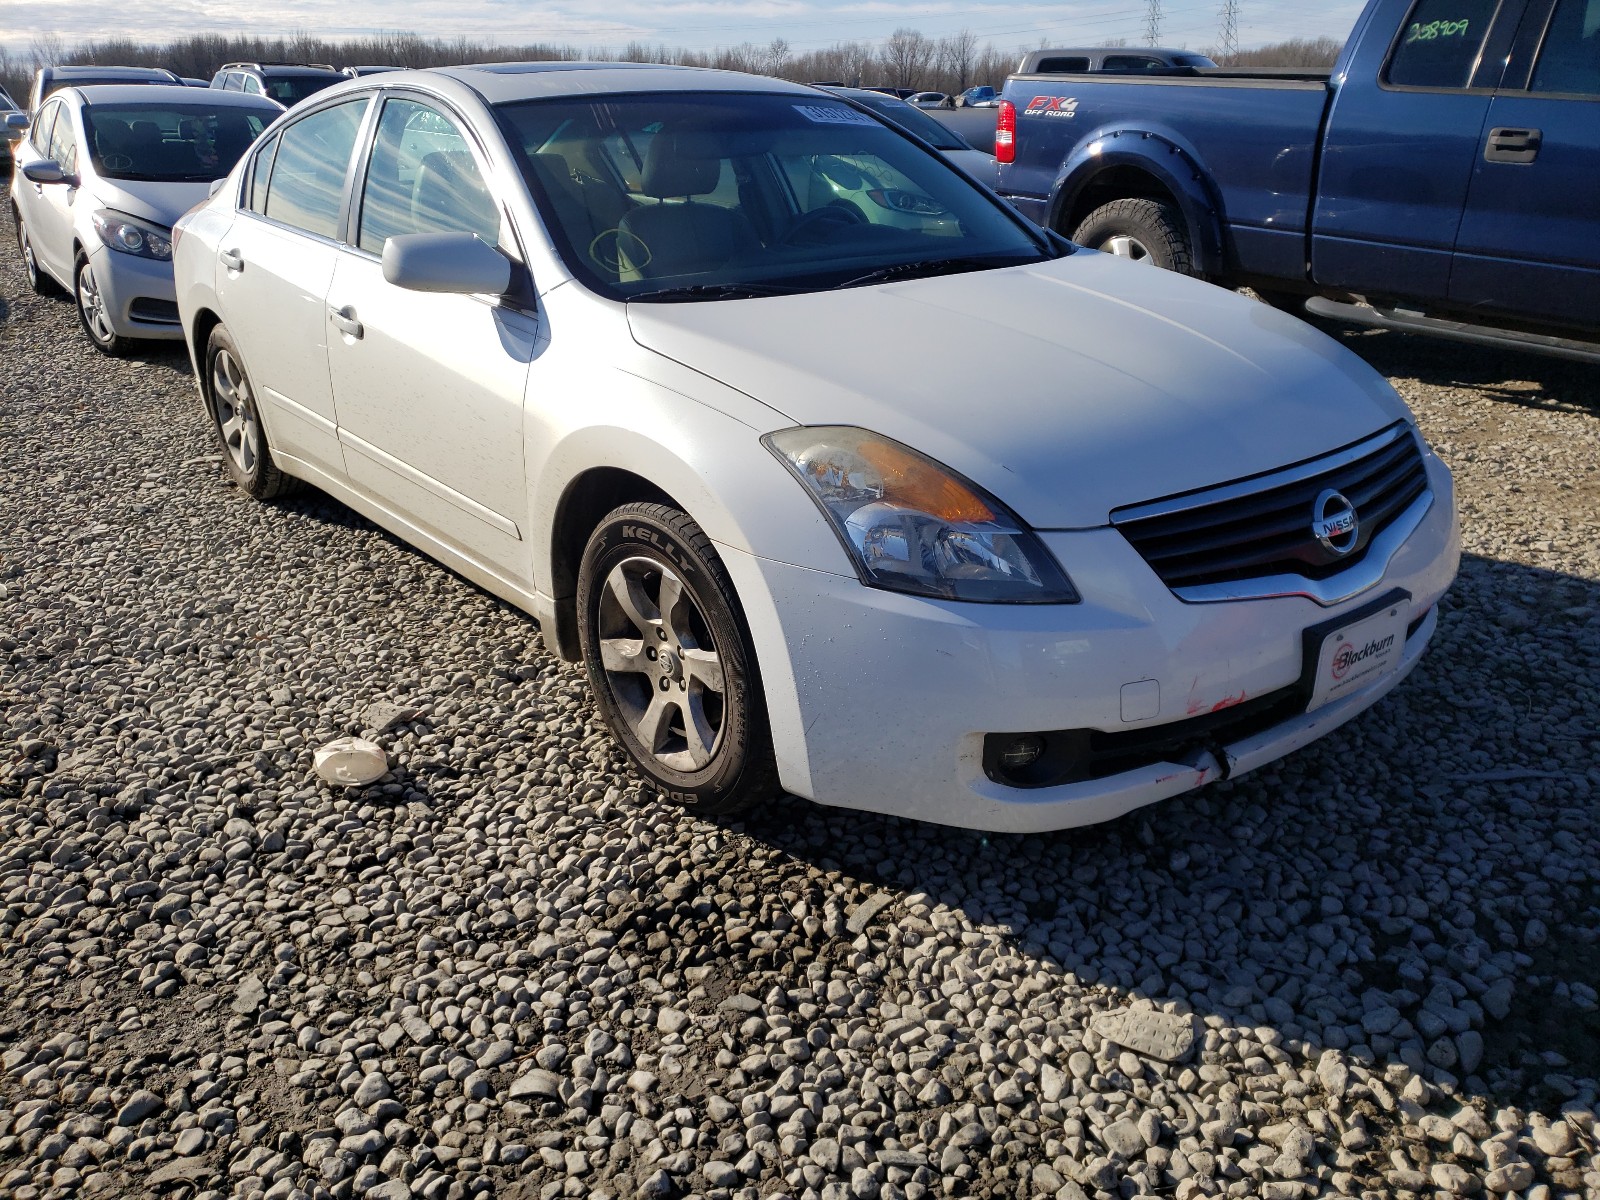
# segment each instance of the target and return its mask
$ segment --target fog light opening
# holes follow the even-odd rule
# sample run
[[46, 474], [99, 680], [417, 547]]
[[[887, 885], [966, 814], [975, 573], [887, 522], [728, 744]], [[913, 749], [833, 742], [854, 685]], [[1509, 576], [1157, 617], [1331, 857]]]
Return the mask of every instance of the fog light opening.
[[999, 765], [1008, 773], [1023, 770], [1037, 762], [1044, 753], [1045, 745], [1042, 737], [1030, 734], [1016, 737], [1003, 747], [998, 757]]

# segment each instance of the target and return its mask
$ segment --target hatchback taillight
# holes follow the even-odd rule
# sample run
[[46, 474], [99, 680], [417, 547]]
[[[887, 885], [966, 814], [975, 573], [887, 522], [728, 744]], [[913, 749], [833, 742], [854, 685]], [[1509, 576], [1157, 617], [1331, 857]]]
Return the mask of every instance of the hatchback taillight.
[[1008, 100], [1001, 100], [998, 107], [997, 120], [994, 145], [996, 161], [1002, 164], [1009, 164], [1015, 162], [1016, 144], [1016, 111], [1014, 103]]

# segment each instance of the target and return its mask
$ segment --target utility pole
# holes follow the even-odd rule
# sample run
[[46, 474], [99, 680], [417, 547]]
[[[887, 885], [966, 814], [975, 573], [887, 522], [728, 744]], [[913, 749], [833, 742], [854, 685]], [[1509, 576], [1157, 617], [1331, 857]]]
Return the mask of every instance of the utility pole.
[[1220, 48], [1223, 56], [1230, 57], [1238, 53], [1238, 34], [1239, 0], [1224, 0], [1221, 11], [1221, 29]]
[[1160, 42], [1160, 29], [1162, 18], [1162, 5], [1161, 0], [1148, 0], [1148, 9], [1146, 23], [1146, 45], [1157, 46]]

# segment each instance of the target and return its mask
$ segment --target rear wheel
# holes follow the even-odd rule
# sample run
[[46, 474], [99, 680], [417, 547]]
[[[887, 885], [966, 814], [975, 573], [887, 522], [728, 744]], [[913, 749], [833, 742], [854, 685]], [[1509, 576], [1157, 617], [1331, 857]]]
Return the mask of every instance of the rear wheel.
[[706, 815], [733, 813], [774, 792], [776, 785], [772, 749], [751, 646], [732, 582], [709, 539], [687, 515], [667, 505], [635, 503], [617, 508], [604, 519], [589, 540], [580, 568], [577, 597], [580, 636], [586, 669], [601, 714], [641, 774], [681, 807]]
[[120, 356], [128, 350], [131, 339], [118, 335], [111, 324], [106, 303], [92, 264], [85, 258], [80, 258], [75, 269], [75, 293], [79, 318], [84, 332], [96, 349], [110, 356]]
[[18, 210], [14, 207], [14, 214], [19, 252], [22, 260], [29, 288], [36, 294], [45, 295], [53, 294], [60, 290], [54, 280], [39, 266], [28, 229]]
[[296, 482], [276, 467], [266, 436], [253, 387], [232, 338], [223, 325], [215, 326], [206, 346], [205, 367], [206, 393], [215, 433], [223, 453], [225, 468], [238, 486], [255, 499], [266, 501], [288, 492]]
[[1074, 242], [1130, 260], [1188, 275], [1196, 274], [1192, 252], [1181, 217], [1171, 205], [1148, 199], [1128, 198], [1109, 203], [1091, 212], [1071, 235]]

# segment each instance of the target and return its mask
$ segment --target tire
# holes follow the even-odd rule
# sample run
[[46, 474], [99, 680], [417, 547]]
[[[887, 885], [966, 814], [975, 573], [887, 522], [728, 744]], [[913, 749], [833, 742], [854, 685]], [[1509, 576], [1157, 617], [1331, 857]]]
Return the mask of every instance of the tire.
[[212, 331], [205, 350], [205, 397], [227, 473], [243, 491], [258, 501], [270, 500], [291, 491], [296, 481], [282, 472], [274, 462], [253, 390], [238, 350], [226, 328], [219, 324]]
[[120, 357], [129, 351], [131, 339], [116, 334], [111, 326], [92, 265], [85, 257], [79, 257], [74, 269], [74, 293], [75, 305], [82, 329], [94, 348], [109, 356]]
[[19, 210], [13, 204], [13, 209], [18, 247], [29, 287], [35, 294], [44, 295], [55, 294], [61, 290], [52, 277], [38, 264], [25, 223]]
[[587, 543], [578, 577], [577, 602], [580, 640], [587, 674], [601, 715], [639, 773], [671, 800], [692, 813], [713, 816], [739, 812], [776, 791], [776, 769], [754, 656], [733, 584], [709, 539], [685, 513], [664, 504], [633, 502], [606, 515]]
[[1171, 205], [1147, 199], [1128, 198], [1111, 202], [1091, 212], [1072, 235], [1072, 240], [1082, 245], [1186, 275], [1197, 275], [1183, 219]]

